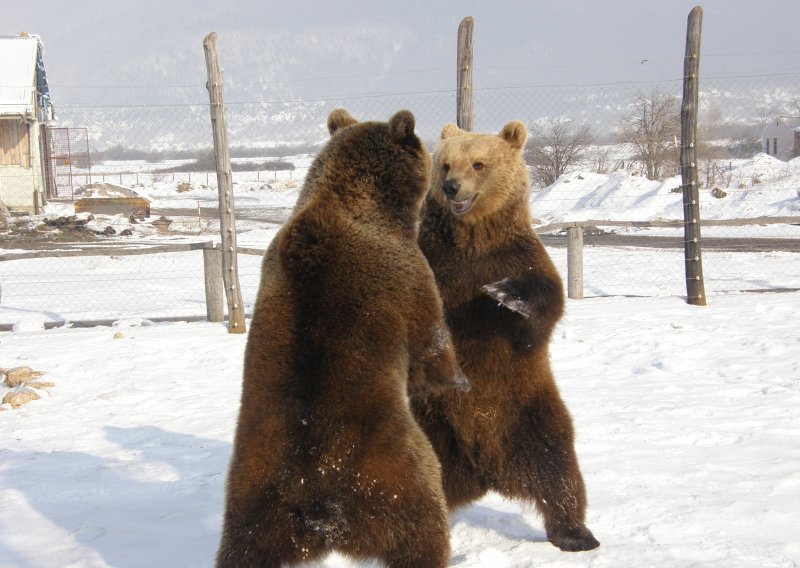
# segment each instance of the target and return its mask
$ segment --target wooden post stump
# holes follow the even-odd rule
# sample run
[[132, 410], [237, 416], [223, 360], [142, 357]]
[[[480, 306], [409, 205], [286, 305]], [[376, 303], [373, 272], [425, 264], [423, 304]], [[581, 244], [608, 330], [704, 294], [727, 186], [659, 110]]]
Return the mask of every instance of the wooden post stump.
[[222, 257], [220, 249], [210, 245], [203, 249], [205, 293], [207, 316], [207, 320], [211, 322], [219, 322], [224, 321], [224, 302]]
[[573, 299], [584, 299], [583, 271], [583, 227], [578, 226], [568, 228], [568, 298]]

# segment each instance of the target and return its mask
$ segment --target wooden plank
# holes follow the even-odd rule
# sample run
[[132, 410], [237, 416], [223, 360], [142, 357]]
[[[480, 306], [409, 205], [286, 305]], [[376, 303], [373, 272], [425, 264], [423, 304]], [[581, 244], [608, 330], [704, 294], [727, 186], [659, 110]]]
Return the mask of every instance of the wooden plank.
[[20, 128], [21, 121], [14, 119], [0, 119], [0, 165], [16, 166], [24, 165], [21, 158], [21, 150], [22, 138]]
[[237, 252], [240, 254], [259, 256], [263, 256], [267, 249], [260, 249], [245, 247], [237, 247]]
[[23, 121], [18, 122], [18, 136], [19, 140], [18, 151], [19, 160], [23, 168], [27, 169], [31, 169], [31, 168], [29, 133], [28, 125]]
[[24, 253], [12, 253], [0, 255], [0, 262], [7, 261], [31, 259], [100, 256], [124, 256], [184, 252], [203, 249], [211, 243], [190, 243], [186, 244], [147, 246], [136, 248], [127, 248], [112, 246], [104, 246], [73, 250], [61, 250], [39, 251]]
[[[653, 228], [682, 228], [686, 221], [682, 220], [625, 221], [599, 220], [591, 219], [583, 221], [572, 221], [550, 224], [535, 228], [536, 233], [545, 233], [567, 229], [571, 227], [587, 227], [591, 226], [602, 227]], [[707, 226], [743, 226], [785, 224], [800, 224], [800, 216], [784, 216], [780, 217], [762, 217], [713, 220], [704, 220], [703, 224]]]
[[680, 163], [684, 211], [685, 262], [687, 301], [690, 305], [707, 306], [703, 276], [701, 246], [701, 225], [697, 165], [697, 124], [699, 89], [699, 60], [703, 9], [697, 5], [691, 11], [688, 17], [685, 55], [684, 62], [683, 97], [681, 112], [681, 140]]
[[216, 46], [217, 34], [213, 32], [205, 37], [203, 43], [208, 76], [207, 89], [209, 93], [210, 109], [218, 186], [223, 278], [228, 307], [229, 321], [228, 329], [230, 333], [245, 333], [244, 309], [239, 282], [236, 252], [237, 246], [235, 224], [235, 214], [231, 167], [224, 110], [223, 84], [221, 67]]
[[[126, 318], [112, 318], [88, 320], [73, 320], [69, 321], [63, 320], [45, 322], [43, 326], [45, 330], [61, 328], [61, 327], [78, 328], [92, 328], [100, 326], [110, 327], [116, 322]], [[155, 323], [168, 322], [200, 322], [206, 320], [206, 316], [198, 315], [187, 315], [185, 316], [174, 316], [152, 317], [141, 318], [151, 322]], [[0, 332], [4, 332], [13, 331], [14, 324], [0, 324]], [[252, 317], [252, 313], [245, 313], [246, 318]]]
[[472, 17], [465, 17], [461, 22], [458, 29], [457, 52], [457, 126], [466, 131], [473, 131], [473, 88], [472, 84], [473, 66], [473, 31], [474, 21]]
[[133, 214], [137, 218], [150, 217], [150, 203], [147, 199], [140, 197], [116, 197], [110, 198], [92, 197], [79, 199], [74, 202], [75, 213], [88, 212], [96, 214], [106, 214], [110, 215], [121, 214], [127, 217]]

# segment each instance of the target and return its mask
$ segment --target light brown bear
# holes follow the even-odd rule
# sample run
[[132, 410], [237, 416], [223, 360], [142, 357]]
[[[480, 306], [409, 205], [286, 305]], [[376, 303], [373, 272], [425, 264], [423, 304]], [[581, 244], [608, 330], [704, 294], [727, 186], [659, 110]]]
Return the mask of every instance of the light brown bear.
[[538, 237], [534, 233], [528, 205], [530, 187], [522, 153], [528, 133], [523, 123], [514, 120], [505, 125], [499, 135], [466, 133], [453, 124], [444, 127], [434, 156], [431, 186], [423, 207], [419, 243], [434, 272], [445, 306], [446, 316], [462, 369], [472, 382], [471, 392], [434, 394], [412, 401], [415, 414], [430, 438], [442, 464], [445, 491], [450, 508], [466, 505], [493, 489], [507, 497], [535, 503], [544, 518], [548, 541], [566, 551], [595, 549], [599, 544], [585, 524], [586, 494], [576, 455], [571, 417], [560, 396], [549, 363], [548, 345], [552, 332], [564, 309], [562, 280]]
[[414, 132], [415, 120], [409, 111], [400, 111], [387, 122], [358, 122], [342, 109], [329, 115], [330, 141], [316, 158], [304, 185], [302, 200], [269, 247], [264, 259], [261, 282], [245, 352], [243, 392], [227, 486], [224, 528], [216, 564], [221, 567], [276, 567], [301, 561], [313, 561], [334, 550], [356, 558], [379, 558], [391, 567], [444, 567], [449, 560], [449, 530], [439, 464], [431, 445], [410, 411], [407, 392], [468, 387], [457, 363], [434, 278], [416, 242], [419, 213], [430, 175], [430, 155]]

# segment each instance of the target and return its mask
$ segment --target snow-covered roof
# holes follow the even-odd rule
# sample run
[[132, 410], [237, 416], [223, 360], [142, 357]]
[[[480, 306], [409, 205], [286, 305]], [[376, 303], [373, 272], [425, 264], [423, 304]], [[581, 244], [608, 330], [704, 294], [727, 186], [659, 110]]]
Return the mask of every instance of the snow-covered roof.
[[43, 44], [37, 35], [26, 36], [0, 37], [0, 115], [35, 115], [34, 106], [38, 97], [38, 105], [46, 109], [50, 106], [49, 90], [43, 63]]

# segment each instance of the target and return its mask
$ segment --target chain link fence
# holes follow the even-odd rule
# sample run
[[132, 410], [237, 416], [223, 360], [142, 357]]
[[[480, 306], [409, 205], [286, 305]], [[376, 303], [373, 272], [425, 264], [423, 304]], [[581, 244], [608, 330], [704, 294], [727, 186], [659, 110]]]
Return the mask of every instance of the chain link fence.
[[[0, 234], [0, 329], [36, 329], [79, 322], [137, 325], [163, 319], [205, 319], [207, 309], [202, 248], [218, 243], [217, 195], [208, 104], [56, 106], [58, 127], [87, 130], [90, 160], [72, 165], [76, 182], [69, 197], [43, 190], [40, 214], [24, 214], [12, 207]], [[567, 273], [566, 226], [581, 225], [584, 231], [584, 295], [685, 296], [681, 181], [677, 170], [681, 82], [666, 81], [657, 83], [544, 86], [476, 90], [474, 98], [475, 131], [498, 132], [507, 121], [518, 118], [529, 126], [529, 140], [525, 155], [532, 183], [531, 207], [536, 227], [565, 278]], [[792, 119], [800, 114], [800, 74], [762, 76], [701, 78], [698, 160], [706, 290], [712, 303], [715, 294], [752, 290], [800, 290], [800, 178], [800, 136]], [[257, 250], [263, 250], [288, 215], [313, 156], [327, 138], [326, 117], [333, 108], [344, 107], [359, 119], [385, 120], [402, 107], [414, 111], [420, 136], [432, 150], [444, 123], [455, 121], [456, 94], [450, 91], [311, 100], [226, 102], [228, 137], [231, 148], [239, 246], [254, 254], [239, 255], [241, 289], [249, 313], [256, 295], [261, 267]], [[14, 183], [28, 183], [28, 171], [18, 176], [3, 174], [0, 199]]]

